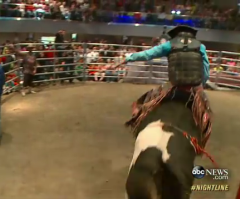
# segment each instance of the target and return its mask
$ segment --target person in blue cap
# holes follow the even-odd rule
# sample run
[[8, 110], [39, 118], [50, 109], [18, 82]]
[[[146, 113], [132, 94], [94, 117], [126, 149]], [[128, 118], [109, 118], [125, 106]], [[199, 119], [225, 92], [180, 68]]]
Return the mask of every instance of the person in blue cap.
[[[189, 94], [186, 103], [193, 95], [194, 103], [193, 101], [194, 107], [191, 107], [193, 112], [193, 117], [198, 124], [203, 123], [203, 117], [196, 119], [197, 114], [211, 113], [206, 96], [203, 90], [203, 86], [209, 78], [209, 62], [205, 46], [200, 41], [196, 39], [197, 30], [187, 26], [177, 26], [168, 32], [170, 40], [147, 50], [135, 53], [128, 57], [122, 63], [138, 61], [146, 61], [161, 57], [168, 57], [168, 76], [169, 82], [164, 86], [160, 86], [158, 89], [154, 89], [146, 93], [133, 103], [133, 118], [125, 124], [134, 126], [134, 122], [140, 117], [143, 110], [141, 109], [143, 104], [150, 102], [156, 103], [160, 103], [162, 99], [169, 95], [175, 98], [183, 99], [183, 95], [187, 93]], [[208, 127], [205, 131], [207, 137], [211, 131], [210, 114], [206, 114], [204, 121], [204, 125], [209, 123]]]
[[3, 87], [5, 83], [5, 74], [3, 69], [1, 65], [0, 66], [0, 142], [2, 137], [1, 125], [2, 127], [1, 122], [1, 98], [3, 91]]

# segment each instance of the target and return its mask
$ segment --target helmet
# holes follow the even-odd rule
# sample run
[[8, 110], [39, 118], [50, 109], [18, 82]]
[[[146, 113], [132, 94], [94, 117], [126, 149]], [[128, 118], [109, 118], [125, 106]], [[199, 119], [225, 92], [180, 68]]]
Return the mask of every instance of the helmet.
[[184, 25], [180, 25], [174, 28], [169, 31], [168, 30], [168, 34], [171, 38], [175, 38], [175, 37], [180, 35], [183, 36], [193, 37], [195, 38], [198, 31], [198, 30], [195, 29], [189, 26]]

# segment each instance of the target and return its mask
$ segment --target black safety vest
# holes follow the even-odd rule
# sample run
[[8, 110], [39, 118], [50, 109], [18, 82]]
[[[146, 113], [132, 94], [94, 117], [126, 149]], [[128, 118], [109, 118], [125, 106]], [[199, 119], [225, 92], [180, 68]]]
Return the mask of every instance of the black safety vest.
[[171, 43], [172, 48], [170, 53], [168, 56], [168, 62], [169, 62], [168, 66], [169, 80], [173, 85], [178, 86], [194, 86], [202, 84], [204, 72], [202, 54], [201, 56], [200, 49], [201, 43], [197, 40], [193, 38], [176, 37], [170, 41]]

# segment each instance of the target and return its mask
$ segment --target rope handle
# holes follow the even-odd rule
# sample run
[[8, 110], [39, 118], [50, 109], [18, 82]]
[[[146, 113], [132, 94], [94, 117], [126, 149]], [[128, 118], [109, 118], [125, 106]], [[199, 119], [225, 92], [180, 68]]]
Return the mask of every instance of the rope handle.
[[208, 157], [216, 168], [219, 168], [217, 164], [211, 155], [198, 144], [198, 140], [194, 137], [190, 136], [187, 132], [183, 132], [183, 135], [189, 140], [190, 140], [191, 143], [194, 148], [194, 149], [197, 155], [198, 154], [203, 154]]

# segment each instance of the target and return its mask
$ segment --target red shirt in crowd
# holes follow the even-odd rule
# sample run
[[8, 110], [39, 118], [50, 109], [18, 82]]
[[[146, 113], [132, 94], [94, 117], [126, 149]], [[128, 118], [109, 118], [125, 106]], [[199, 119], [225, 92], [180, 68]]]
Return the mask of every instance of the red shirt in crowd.
[[1, 57], [0, 60], [0, 64], [1, 62], [4, 63], [6, 62], [6, 57]]
[[89, 69], [89, 75], [94, 75], [97, 71], [98, 69], [99, 71], [99, 67], [92, 65], [94, 66], [90, 66]]
[[35, 7], [33, 5], [27, 4], [26, 3], [25, 10], [28, 11], [35, 11]]
[[54, 58], [54, 52], [50, 50], [53, 50], [49, 48], [47, 50], [46, 48], [45, 56], [48, 58]]

